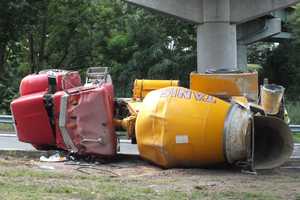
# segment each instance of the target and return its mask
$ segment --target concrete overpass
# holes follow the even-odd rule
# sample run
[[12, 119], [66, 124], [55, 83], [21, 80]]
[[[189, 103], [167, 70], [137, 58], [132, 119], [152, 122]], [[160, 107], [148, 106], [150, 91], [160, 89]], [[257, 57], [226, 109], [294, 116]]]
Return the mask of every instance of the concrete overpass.
[[[197, 39], [198, 63], [197, 72], [202, 73], [209, 69], [224, 69], [232, 71], [245, 71], [247, 64], [247, 45], [276, 35], [281, 40], [281, 19], [277, 16], [270, 18], [260, 18], [276, 11], [281, 10], [300, 2], [300, 0], [126, 0], [127, 2], [169, 15], [197, 24]], [[283, 34], [282, 36], [287, 36]]]

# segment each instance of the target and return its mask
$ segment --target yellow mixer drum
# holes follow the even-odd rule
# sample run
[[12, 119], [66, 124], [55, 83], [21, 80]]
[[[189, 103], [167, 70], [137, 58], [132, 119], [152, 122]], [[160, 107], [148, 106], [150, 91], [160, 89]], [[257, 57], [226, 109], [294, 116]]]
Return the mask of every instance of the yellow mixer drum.
[[195, 167], [226, 162], [231, 164], [235, 163], [244, 164], [251, 163], [251, 168], [262, 169], [278, 167], [290, 158], [293, 148], [293, 144], [291, 134], [287, 125], [280, 119], [264, 116], [257, 116], [252, 113], [250, 109], [241, 104], [235, 103], [229, 103], [214, 97], [195, 91], [180, 87], [169, 87], [163, 89], [157, 90], [150, 93], [146, 96], [138, 113], [135, 127], [138, 146], [141, 157], [165, 168], [178, 167]]
[[[250, 117], [248, 111], [237, 106], [232, 106], [231, 104], [214, 97], [202, 93], [179, 87], [169, 87], [149, 93], [144, 100], [142, 108], [138, 115], [136, 123], [136, 134], [140, 155], [144, 158], [166, 168], [182, 166], [185, 167], [200, 166], [228, 161], [230, 163], [247, 158], [247, 150], [245, 145], [247, 137], [246, 136], [249, 132]], [[237, 137], [241, 134], [244, 137]], [[235, 147], [232, 146], [234, 140]]]

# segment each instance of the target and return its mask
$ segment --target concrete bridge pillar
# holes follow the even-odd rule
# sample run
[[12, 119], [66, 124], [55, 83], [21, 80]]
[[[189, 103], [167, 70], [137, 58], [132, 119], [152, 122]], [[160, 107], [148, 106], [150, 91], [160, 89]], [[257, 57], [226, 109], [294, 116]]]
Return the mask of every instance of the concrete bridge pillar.
[[[300, 2], [300, 0], [125, 0], [128, 2], [166, 14], [174, 16], [187, 21], [192, 22], [198, 25], [197, 32], [197, 36], [198, 64], [197, 69], [200, 74], [209, 70], [219, 70], [223, 69], [233, 71], [237, 70], [244, 71], [247, 66], [247, 62], [246, 45], [251, 43], [278, 33], [278, 28], [280, 24], [275, 20], [269, 20], [265, 21], [262, 27], [259, 19], [256, 23], [255, 19], [264, 16], [273, 11], [285, 8]], [[237, 31], [242, 24], [246, 24], [240, 28], [240, 38], [237, 37]], [[238, 58], [240, 54], [243, 58]], [[238, 47], [239, 40], [239, 49]]]
[[197, 72], [203, 73], [209, 70], [218, 70], [222, 69], [231, 70], [238, 70], [237, 61], [237, 42], [236, 25], [230, 23], [230, 0], [203, 0], [202, 5], [203, 21], [198, 25], [197, 32], [197, 43], [198, 59], [198, 63]]
[[197, 45], [198, 63], [197, 72], [203, 73], [207, 70], [213, 70], [211, 69], [217, 70], [221, 69], [236, 70], [238, 69], [237, 62], [237, 50], [236, 29], [236, 25], [232, 25], [227, 22], [208, 22], [210, 23], [205, 23], [198, 26], [197, 31]]

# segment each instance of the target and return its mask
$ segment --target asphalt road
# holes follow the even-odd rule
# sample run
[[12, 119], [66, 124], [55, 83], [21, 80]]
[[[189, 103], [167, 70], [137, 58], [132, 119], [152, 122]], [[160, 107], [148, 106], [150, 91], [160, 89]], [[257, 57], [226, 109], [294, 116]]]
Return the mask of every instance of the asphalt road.
[[[29, 144], [20, 142], [16, 136], [17, 135], [12, 134], [8, 134], [6, 133], [4, 134], [0, 134], [0, 150], [12, 150], [31, 151], [35, 151], [35, 149]], [[137, 145], [131, 144], [129, 140], [121, 140], [120, 143], [120, 149], [119, 153], [122, 154], [132, 155], [136, 155], [140, 154], [138, 152]]]
[[[15, 134], [2, 134], [4, 133], [0, 134], [0, 150], [18, 150], [29, 151], [33, 151], [35, 150], [30, 144], [19, 142]], [[121, 140], [120, 143], [120, 149], [119, 153], [121, 154], [134, 155], [139, 155], [137, 145], [131, 144], [129, 140]], [[294, 151], [292, 158], [299, 159], [300, 159], [300, 144], [295, 144]]]
[[0, 150], [15, 150], [30, 151], [35, 149], [29, 144], [20, 142], [19, 142], [16, 136], [11, 134], [0, 134]]

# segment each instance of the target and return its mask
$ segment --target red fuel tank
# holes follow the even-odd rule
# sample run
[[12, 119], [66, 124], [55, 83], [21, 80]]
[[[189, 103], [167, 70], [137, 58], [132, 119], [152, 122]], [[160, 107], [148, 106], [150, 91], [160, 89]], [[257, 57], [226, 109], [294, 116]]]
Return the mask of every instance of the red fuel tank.
[[62, 90], [71, 88], [81, 86], [81, 80], [80, 75], [78, 72], [74, 71], [52, 70], [46, 70], [48, 71], [43, 71], [38, 74], [32, 74], [25, 77], [21, 82], [19, 91], [21, 96], [22, 96], [38, 92], [48, 91], [48, 78], [49, 74], [54, 75], [56, 78], [56, 91], [60, 91]]

